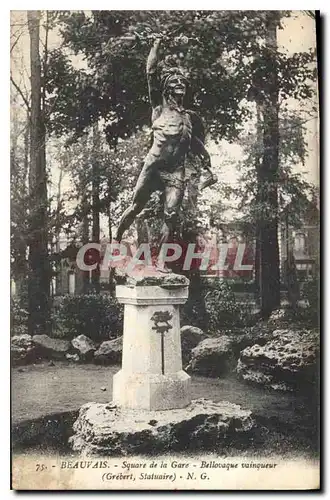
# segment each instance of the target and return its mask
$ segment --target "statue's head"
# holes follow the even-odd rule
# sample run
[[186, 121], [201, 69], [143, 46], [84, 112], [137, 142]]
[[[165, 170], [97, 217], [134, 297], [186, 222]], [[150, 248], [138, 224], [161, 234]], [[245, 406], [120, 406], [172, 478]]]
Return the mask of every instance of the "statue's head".
[[162, 92], [165, 97], [179, 97], [184, 98], [187, 92], [189, 85], [188, 79], [185, 74], [180, 68], [176, 67], [167, 68], [162, 74], [161, 79], [161, 84]]

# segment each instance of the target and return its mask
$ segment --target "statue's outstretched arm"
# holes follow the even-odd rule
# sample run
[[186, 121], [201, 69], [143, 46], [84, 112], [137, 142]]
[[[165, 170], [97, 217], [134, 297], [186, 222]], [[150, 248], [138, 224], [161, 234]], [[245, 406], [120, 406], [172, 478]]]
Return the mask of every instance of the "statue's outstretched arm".
[[158, 78], [157, 71], [157, 67], [159, 56], [159, 46], [161, 41], [158, 37], [155, 41], [150, 51], [147, 61], [146, 71], [147, 75], [149, 93], [149, 97], [152, 108], [154, 108], [161, 104], [162, 101], [160, 84]]

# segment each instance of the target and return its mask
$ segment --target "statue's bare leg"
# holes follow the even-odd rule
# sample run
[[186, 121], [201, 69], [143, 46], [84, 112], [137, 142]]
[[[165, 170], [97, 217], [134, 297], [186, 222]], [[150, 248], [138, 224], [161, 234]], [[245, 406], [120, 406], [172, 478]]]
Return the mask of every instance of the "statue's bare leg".
[[169, 242], [173, 235], [176, 226], [178, 215], [179, 208], [183, 197], [183, 189], [175, 187], [170, 186], [165, 188], [164, 199], [164, 222], [161, 235], [160, 244]]
[[[180, 188], [171, 186], [166, 186], [164, 194], [164, 224], [163, 224], [161, 236], [159, 244], [159, 251], [161, 250], [162, 244], [170, 242], [173, 238], [177, 223], [178, 215], [179, 208], [180, 208], [184, 192], [184, 187]], [[160, 271], [165, 272], [170, 272], [166, 265], [158, 259], [157, 267]]]
[[134, 220], [137, 215], [142, 211], [149, 199], [151, 194], [154, 190], [154, 184], [151, 166], [145, 166], [142, 170], [138, 179], [135, 190], [132, 202], [130, 206], [126, 209], [121, 218], [115, 239], [117, 242], [121, 242], [123, 234], [130, 227]]

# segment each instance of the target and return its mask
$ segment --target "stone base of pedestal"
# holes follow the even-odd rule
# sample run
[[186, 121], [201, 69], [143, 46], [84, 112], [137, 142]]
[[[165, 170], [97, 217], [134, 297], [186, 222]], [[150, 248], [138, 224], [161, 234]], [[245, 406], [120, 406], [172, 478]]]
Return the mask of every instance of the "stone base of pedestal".
[[214, 449], [218, 451], [239, 442], [241, 446], [254, 428], [254, 423], [250, 411], [242, 410], [238, 405], [223, 401], [216, 403], [205, 399], [193, 400], [186, 408], [167, 411], [153, 411], [124, 409], [112, 402], [107, 404], [89, 403], [82, 407], [73, 428], [74, 434], [69, 441], [73, 449], [85, 455], [109, 456], [114, 455], [125, 455], [143, 453], [149, 455], [167, 451], [204, 449]]
[[174, 373], [164, 375], [160, 374], [128, 374], [121, 370], [113, 376], [113, 401], [120, 406], [130, 409], [147, 410], [167, 410], [175, 408], [183, 408], [189, 404], [191, 400], [190, 393], [190, 376], [182, 370]]

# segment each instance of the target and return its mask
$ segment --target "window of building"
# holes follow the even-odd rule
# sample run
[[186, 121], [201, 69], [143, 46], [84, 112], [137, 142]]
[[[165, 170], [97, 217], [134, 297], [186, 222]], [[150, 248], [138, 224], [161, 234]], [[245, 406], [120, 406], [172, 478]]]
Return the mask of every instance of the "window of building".
[[297, 252], [303, 253], [305, 250], [305, 234], [300, 232], [301, 233], [296, 233], [294, 237], [294, 250]]

